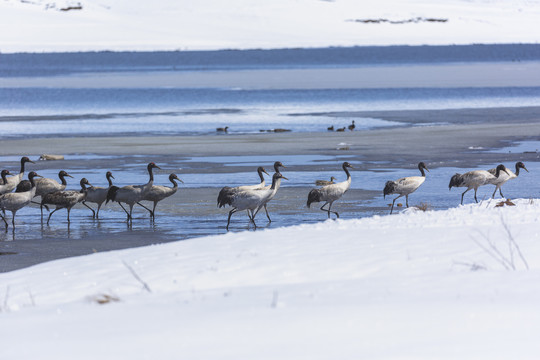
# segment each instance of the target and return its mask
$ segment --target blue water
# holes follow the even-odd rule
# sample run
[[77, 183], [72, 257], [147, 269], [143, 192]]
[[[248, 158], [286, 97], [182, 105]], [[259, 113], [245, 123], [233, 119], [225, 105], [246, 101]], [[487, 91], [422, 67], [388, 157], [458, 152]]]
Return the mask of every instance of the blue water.
[[381, 64], [408, 64], [427, 63], [536, 61], [540, 60], [540, 46], [535, 44], [498, 44], [492, 45], [422, 46], [377, 46], [298, 49], [197, 51], [151, 52], [98, 52], [27, 54], [0, 54], [0, 77], [31, 76], [50, 76], [74, 73], [112, 72], [127, 71], [173, 71], [190, 70], [195, 71], [245, 69], [261, 69], [351, 66]]
[[[352, 112], [378, 110], [399, 110], [536, 106], [540, 105], [540, 87], [531, 86], [467, 87], [408, 88], [404, 87], [368, 89], [364, 88], [338, 89], [313, 88], [307, 89], [274, 89], [254, 90], [234, 88], [186, 88], [180, 84], [170, 87], [163, 87], [158, 84], [133, 87], [106, 82], [88, 87], [77, 88], [62, 86], [59, 76], [84, 80], [96, 75], [124, 73], [140, 82], [141, 77], [153, 74], [188, 72], [196, 75], [211, 71], [240, 71], [246, 69], [267, 69], [271, 78], [273, 69], [336, 69], [362, 66], [370, 67], [388, 64], [400, 66], [417, 66], [421, 64], [500, 63], [540, 62], [540, 45], [474, 45], [470, 46], [406, 46], [236, 51], [120, 53], [109, 52], [42, 54], [0, 54], [0, 138], [24, 138], [62, 136], [153, 135], [199, 135], [214, 134], [217, 127], [229, 126], [229, 133], [254, 133], [264, 130], [283, 128], [296, 132], [309, 131], [325, 131], [329, 123], [339, 127], [347, 126], [354, 119], [358, 130], [389, 126], [404, 125], [380, 119], [355, 116]], [[2, 86], [2, 79], [20, 79], [20, 85], [8, 87]], [[339, 119], [331, 114], [341, 112]]]

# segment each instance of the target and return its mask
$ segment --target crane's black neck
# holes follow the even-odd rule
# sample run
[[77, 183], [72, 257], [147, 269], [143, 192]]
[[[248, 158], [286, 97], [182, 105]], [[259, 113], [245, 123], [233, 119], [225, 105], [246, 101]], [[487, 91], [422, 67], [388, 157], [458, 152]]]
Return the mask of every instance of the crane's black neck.
[[24, 174], [25, 170], [25, 164], [26, 162], [24, 158], [22, 159], [21, 160], [20, 173]]
[[177, 188], [178, 187], [178, 183], [174, 180], [177, 178], [175, 178], [171, 175], [169, 178], [170, 182], [173, 184], [173, 188]]
[[147, 168], [148, 169], [149, 177], [149, 182], [153, 182], [154, 180], [153, 172], [153, 168], [151, 164], [149, 164]]
[[35, 188], [36, 184], [34, 178], [36, 176], [29, 176], [29, 180], [31, 185], [31, 189]]
[[424, 167], [423, 169], [420, 165], [419, 168], [419, 169], [421, 173], [421, 176], [424, 177], [426, 176], [424, 169]]
[[281, 177], [274, 176], [272, 180], [271, 190], [275, 190], [279, 188], [281, 181]]
[[516, 172], [515, 173], [516, 176], [519, 176], [520, 170], [519, 162], [518, 161], [515, 165]]
[[259, 168], [258, 171], [257, 171], [261, 181], [261, 183], [265, 181], [264, 178], [263, 173], [263, 169], [261, 168]]
[[65, 173], [60, 173], [59, 176], [62, 185], [67, 186], [67, 183], [65, 177], [66, 176]]
[[280, 169], [281, 165], [281, 164], [277, 162], [274, 165], [275, 174], [276, 173], [280, 173], [279, 167]]
[[106, 176], [109, 186], [109, 187], [113, 186], [113, 184], [111, 178], [112, 178], [112, 174], [110, 173], [109, 172]]
[[3, 184], [7, 184], [7, 177], [6, 179], [8, 172], [3, 170], [1, 173], [1, 177], [3, 181]]
[[351, 177], [351, 176], [348, 169], [345, 165], [343, 165], [343, 169], [345, 172], [347, 176], [347, 179], [350, 179]]
[[86, 188], [87, 182], [85, 178], [84, 178], [82, 179], [81, 179], [80, 183], [81, 189], [81, 193], [86, 193], [87, 191], [87, 186]]

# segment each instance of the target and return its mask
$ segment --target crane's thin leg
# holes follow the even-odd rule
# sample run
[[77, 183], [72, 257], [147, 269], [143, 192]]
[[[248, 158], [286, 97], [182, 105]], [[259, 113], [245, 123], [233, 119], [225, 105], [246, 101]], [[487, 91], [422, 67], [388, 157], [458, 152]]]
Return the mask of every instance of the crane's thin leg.
[[[319, 209], [327, 212], [328, 216], [329, 219], [330, 217], [330, 213], [334, 213], [339, 219], [339, 214], [337, 212], [333, 211], [330, 210], [333, 203], [327, 202]], [[328, 209], [324, 209], [324, 205], [325, 207], [328, 203]]]
[[99, 219], [99, 212], [102, 205], [102, 203], [99, 203], [98, 206], [96, 213], [96, 219]]
[[[37, 202], [32, 200], [31, 203], [36, 204], [41, 206], [41, 203]], [[44, 204], [42, 206], [46, 207], [47, 211], [49, 211], [48, 207]]]
[[129, 221], [133, 222], [131, 221], [133, 220], [132, 213], [133, 209], [134, 205], [135, 204], [129, 204], [130, 208], [129, 215]]
[[[253, 224], [256, 229], [257, 227], [257, 226], [254, 219], [255, 219], [256, 214], [257, 214], [260, 209], [259, 207], [257, 210], [258, 211], [253, 212], [255, 211], [251, 210], [251, 215], [250, 220]], [[249, 211], [248, 209], [248, 213], [249, 215]]]
[[269, 215], [266, 204], [265, 203], [264, 207], [266, 214], [267, 217], [269, 222], [273, 222], [272, 221]]
[[151, 212], [152, 218], [154, 221], [155, 219], [155, 210], [157, 205], [157, 201], [155, 201], [153, 207], [152, 214]]
[[127, 215], [127, 220], [128, 222], [131, 216], [130, 214], [119, 201], [118, 203], [125, 212]]
[[335, 214], [337, 217], [338, 219], [339, 217], [339, 213], [334, 211], [330, 211], [331, 207], [333, 203], [332, 201], [331, 203], [329, 203], [328, 211]]
[[[227, 232], [229, 229], [230, 220], [233, 213], [234, 214], [237, 210], [235, 209], [233, 209], [229, 212], [227, 225], [226, 228]], [[248, 215], [249, 217], [249, 213], [248, 211]]]
[[8, 229], [8, 224], [5, 218], [5, 217], [0, 214], [0, 218], [1, 216], [3, 221], [4, 221], [5, 225], [6, 233]]
[[477, 196], [477, 190], [475, 187], [475, 192], [474, 196], [476, 203], [478, 203]]
[[54, 210], [49, 214], [49, 216], [47, 221], [47, 225], [49, 225], [49, 222], [51, 217], [58, 209], [58, 208]]
[[138, 206], [139, 205], [150, 212], [151, 217], [155, 216], [153, 215], [153, 211], [148, 208], [140, 203], [141, 202], [137, 202]]
[[409, 207], [408, 200], [408, 193], [406, 196], [406, 207], [408, 208]]
[[68, 208], [67, 211], [67, 220], [69, 224], [70, 221], [70, 212], [71, 208]]
[[402, 197], [404, 195], [400, 195], [394, 199], [392, 205], [390, 214], [392, 214], [395, 202], [398, 198]]
[[470, 190], [472, 189], [470, 188], [469, 188], [464, 192], [462, 193], [461, 198], [461, 205], [463, 205], [463, 201], [465, 193], [466, 193]]
[[503, 197], [504, 199], [504, 195], [502, 193], [502, 189], [503, 188], [499, 187], [499, 191], [502, 198]]
[[329, 202], [325, 202], [320, 208], [320, 210], [327, 212], [328, 216], [329, 219], [330, 217], [330, 211], [326, 209], [324, 209], [324, 205], [325, 207], [328, 203]]
[[13, 216], [12, 219], [12, 224], [14, 230], [15, 228], [15, 219], [16, 211], [14, 211], [12, 212]]
[[[89, 205], [88, 206], [84, 200], [82, 203], [82, 204], [91, 210], [93, 214], [93, 218], [96, 218], [96, 213]], [[99, 210], [99, 205], [98, 208]]]

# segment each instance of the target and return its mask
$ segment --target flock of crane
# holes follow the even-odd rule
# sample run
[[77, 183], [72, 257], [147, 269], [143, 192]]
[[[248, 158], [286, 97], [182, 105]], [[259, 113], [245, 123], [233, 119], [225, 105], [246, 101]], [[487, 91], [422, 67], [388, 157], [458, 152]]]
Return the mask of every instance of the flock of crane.
[[[8, 170], [1, 170], [0, 195], [0, 214], [7, 230], [6, 210], [11, 211], [13, 228], [15, 228], [15, 216], [17, 211], [33, 202], [40, 205], [42, 220], [44, 207], [49, 210], [48, 205], [56, 206], [47, 219], [47, 225], [55, 211], [67, 208], [67, 219], [70, 223], [70, 211], [76, 204], [81, 203], [92, 211], [93, 217], [99, 219], [99, 213], [102, 203], [117, 202], [126, 213], [128, 223], [132, 221], [133, 208], [137, 204], [149, 211], [151, 219], [155, 219], [155, 210], [158, 202], [176, 193], [178, 186], [177, 181], [182, 182], [174, 173], [169, 176], [172, 187], [154, 185], [153, 169], [160, 169], [153, 161], [147, 165], [149, 180], [144, 184], [119, 187], [112, 184], [113, 175], [110, 171], [105, 174], [109, 187], [100, 187], [92, 186], [85, 177], [80, 180], [81, 191], [65, 190], [67, 183], [65, 177], [73, 177], [63, 170], [58, 173], [60, 183], [53, 179], [43, 177], [32, 170], [28, 175], [28, 180], [23, 180], [26, 163], [35, 163], [25, 156], [21, 160], [20, 172], [12, 175]], [[288, 180], [279, 170], [285, 167], [280, 161], [274, 163], [274, 172], [271, 185], [266, 185], [263, 173], [269, 175], [263, 167], [256, 169], [261, 180], [259, 184], [234, 187], [224, 186], [218, 194], [217, 205], [220, 209], [228, 205], [232, 208], [229, 212], [226, 227], [228, 231], [232, 215], [237, 212], [246, 210], [249, 220], [255, 226], [255, 218], [259, 211], [264, 208], [268, 221], [272, 222], [267, 209], [267, 204], [274, 198], [280, 186], [282, 179]], [[491, 184], [495, 185], [494, 198], [497, 191], [503, 196], [501, 188], [506, 181], [518, 177], [521, 169], [528, 171], [522, 162], [516, 162], [515, 173], [501, 164], [491, 170], [476, 170], [452, 176], [448, 187], [463, 187], [467, 188], [461, 195], [461, 205], [465, 194], [474, 188], [474, 198], [477, 203], [477, 191], [480, 186]], [[323, 202], [320, 210], [326, 212], [329, 219], [333, 213], [339, 219], [339, 213], [331, 210], [333, 203], [342, 197], [351, 185], [350, 163], [344, 162], [341, 166], [347, 177], [345, 181], [336, 183], [334, 176], [329, 181], [317, 180], [316, 184], [321, 186], [310, 191], [307, 198], [308, 209], [312, 203]], [[419, 188], [427, 178], [424, 170], [429, 171], [425, 163], [421, 162], [417, 165], [421, 176], [410, 176], [386, 182], [382, 195], [397, 194], [392, 203], [390, 213], [392, 213], [397, 199], [404, 196], [408, 207], [408, 196]], [[143, 205], [141, 201], [153, 201], [152, 210]], [[97, 204], [97, 210], [92, 209], [87, 203]], [[38, 196], [42, 199], [39, 203], [32, 201]], [[130, 206], [128, 211], [123, 204]]]

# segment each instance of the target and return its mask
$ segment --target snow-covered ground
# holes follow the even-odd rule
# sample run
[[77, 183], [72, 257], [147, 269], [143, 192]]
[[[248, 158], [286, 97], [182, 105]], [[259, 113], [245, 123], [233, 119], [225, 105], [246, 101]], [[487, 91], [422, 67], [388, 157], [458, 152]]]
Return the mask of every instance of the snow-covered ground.
[[281, 0], [153, 0], [1, 0], [0, 5], [0, 52], [22, 52], [102, 50], [179, 50], [311, 47], [402, 44], [411, 45], [434, 44], [510, 43], [536, 43], [540, 41], [538, 22], [540, 15], [540, 0], [534, 0]]
[[411, 209], [396, 215], [341, 221], [328, 221], [314, 225], [237, 233], [55, 261], [0, 275], [0, 359], [363, 359], [537, 359], [539, 352], [538, 335], [540, 331], [540, 199], [513, 200], [516, 206], [495, 207], [499, 201], [487, 201], [442, 211], [422, 211]]

